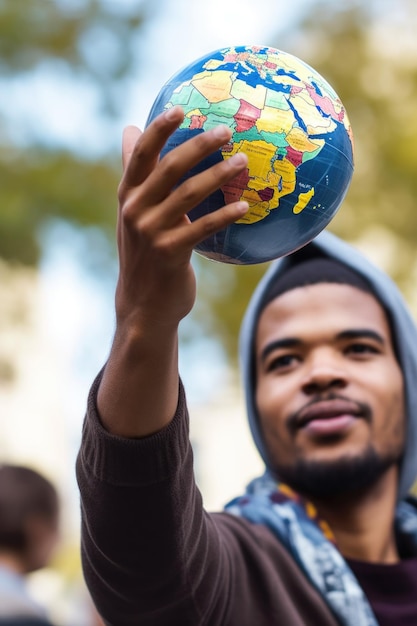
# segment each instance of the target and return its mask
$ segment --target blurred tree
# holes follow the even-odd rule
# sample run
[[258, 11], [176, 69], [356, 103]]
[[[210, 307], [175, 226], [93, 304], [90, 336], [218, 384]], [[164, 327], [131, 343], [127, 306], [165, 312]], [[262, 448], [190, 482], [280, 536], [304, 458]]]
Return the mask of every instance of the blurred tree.
[[[36, 268], [42, 256], [42, 236], [49, 224], [57, 220], [65, 220], [77, 228], [83, 229], [90, 244], [83, 260], [86, 269], [106, 267], [114, 257], [114, 237], [116, 190], [120, 174], [119, 154], [110, 151], [111, 143], [103, 140], [104, 150], [95, 155], [86, 141], [72, 147], [52, 137], [46, 112], [41, 121], [47, 133], [20, 114], [15, 115], [15, 123], [10, 123], [10, 112], [18, 111], [22, 100], [26, 111], [31, 111], [30, 102], [36, 103], [37, 85], [47, 85], [46, 101], [62, 103], [61, 90], [72, 99], [72, 105], [56, 113], [62, 116], [62, 127], [71, 126], [69, 117], [76, 104], [85, 111], [86, 125], [93, 114], [100, 120], [103, 130], [109, 129], [125, 103], [121, 95], [138, 61], [138, 34], [148, 15], [149, 3], [145, 0], [0, 0], [0, 168], [0, 260], [4, 285], [15, 295], [14, 306], [10, 308], [7, 297], [0, 305], [0, 330], [4, 330], [3, 337], [9, 337], [14, 331], [29, 323], [29, 311], [23, 311], [27, 304], [17, 288], [29, 268]], [[7, 347], [7, 340], [0, 345], [0, 385], [8, 384], [15, 378], [15, 367]], [[100, 239], [108, 246], [96, 246], [96, 226], [108, 236]], [[23, 273], [17, 269], [22, 265], [27, 267]], [[7, 270], [11, 263], [15, 271]]]
[[136, 59], [134, 42], [146, 14], [145, 5], [141, 0], [126, 2], [108, 2], [97, 0], [0, 0], [0, 86], [4, 96], [3, 116], [0, 111], [0, 180], [1, 200], [0, 223], [0, 257], [8, 261], [36, 265], [40, 257], [39, 228], [52, 218], [61, 218], [83, 226], [94, 224], [113, 232], [115, 213], [115, 192], [120, 172], [119, 162], [114, 163], [114, 156], [89, 157], [88, 146], [81, 145], [78, 151], [50, 144], [50, 137], [38, 135], [21, 137], [18, 129], [10, 128], [4, 110], [6, 106], [13, 109], [14, 102], [6, 102], [9, 84], [18, 79], [28, 84], [26, 98], [32, 98], [30, 78], [39, 73], [50, 78], [51, 100], [60, 88], [60, 79], [71, 79], [74, 85], [73, 98], [84, 98], [83, 86], [87, 84], [98, 102], [97, 113], [105, 120], [117, 114], [123, 101], [115, 96], [128, 78]]
[[314, 4], [310, 12], [301, 23], [297, 33], [291, 44], [292, 50], [305, 58], [328, 79], [343, 100], [351, 121], [355, 139], [355, 172], [349, 192], [343, 207], [331, 225], [332, 230], [349, 239], [353, 239], [375, 226], [387, 229], [397, 238], [398, 261], [390, 272], [404, 285], [415, 258], [415, 244], [417, 240], [417, 220], [415, 200], [417, 196], [417, 179], [415, 175], [417, 164], [417, 117], [415, 113], [415, 101], [417, 94], [417, 42], [415, 35], [417, 24], [417, 4], [411, 0], [400, 0], [394, 3], [373, 0], [365, 4], [357, 1], [336, 4], [323, 0]]

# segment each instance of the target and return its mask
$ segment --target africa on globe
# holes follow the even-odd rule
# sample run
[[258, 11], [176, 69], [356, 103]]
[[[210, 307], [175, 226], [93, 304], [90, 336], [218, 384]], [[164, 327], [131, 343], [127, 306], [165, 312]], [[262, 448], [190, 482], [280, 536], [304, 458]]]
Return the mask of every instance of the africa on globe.
[[202, 133], [220, 124], [228, 126], [232, 131], [231, 141], [186, 174], [191, 176], [240, 151], [246, 153], [249, 162], [245, 171], [211, 195], [188, 214], [191, 220], [234, 201], [245, 200], [250, 205], [247, 213], [235, 223], [199, 244], [195, 250], [208, 258], [227, 263], [250, 264], [265, 262], [291, 253], [309, 242], [327, 226], [339, 208], [348, 189], [353, 173], [353, 141], [351, 128], [346, 111], [340, 99], [326, 80], [310, 66], [293, 55], [274, 48], [262, 46], [237, 46], [217, 50], [192, 63], [174, 75], [162, 88], [153, 105], [147, 121], [147, 125], [161, 112], [179, 104], [183, 108], [185, 116], [183, 122], [166, 143], [161, 156], [197, 133]]

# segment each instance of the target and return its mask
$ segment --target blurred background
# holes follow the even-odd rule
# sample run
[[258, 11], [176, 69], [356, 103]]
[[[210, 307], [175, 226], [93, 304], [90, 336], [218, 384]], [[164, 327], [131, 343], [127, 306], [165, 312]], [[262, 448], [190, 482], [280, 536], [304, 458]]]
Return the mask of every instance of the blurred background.
[[[296, 55], [317, 69], [333, 86], [347, 109], [355, 139], [355, 174], [345, 202], [329, 229], [355, 244], [396, 280], [415, 313], [417, 268], [417, 109], [417, 3], [413, 0], [290, 0], [211, 0], [205, 3], [174, 0], [0, 0], [0, 462], [22, 463], [39, 470], [54, 482], [61, 493], [63, 533], [60, 548], [51, 566], [31, 578], [32, 593], [50, 606], [57, 623], [66, 626], [93, 626], [87, 594], [83, 586], [79, 557], [79, 504], [74, 469], [89, 386], [108, 354], [114, 327], [113, 298], [117, 267], [114, 239], [117, 185], [121, 174], [120, 148], [122, 128], [129, 123], [144, 127], [150, 107], [163, 83], [180, 68], [220, 46], [249, 44], [271, 45]], [[245, 419], [236, 355], [239, 324], [251, 291], [267, 266], [226, 267], [196, 256], [192, 259], [200, 279], [197, 306], [181, 327], [181, 370], [191, 407], [197, 478], [208, 509], [219, 509], [263, 468], [252, 446]]]

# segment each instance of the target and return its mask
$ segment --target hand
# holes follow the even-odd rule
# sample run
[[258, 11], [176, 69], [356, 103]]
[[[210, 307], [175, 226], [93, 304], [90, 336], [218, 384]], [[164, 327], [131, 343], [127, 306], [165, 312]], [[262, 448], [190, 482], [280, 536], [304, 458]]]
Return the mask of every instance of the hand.
[[233, 203], [191, 222], [186, 214], [215, 190], [238, 174], [247, 165], [247, 157], [240, 153], [194, 176], [176, 187], [182, 176], [204, 158], [229, 141], [232, 132], [227, 127], [221, 126], [200, 134], [174, 149], [159, 161], [159, 154], [166, 141], [184, 119], [181, 107], [175, 107], [157, 117], [142, 134], [136, 127], [129, 127], [124, 131], [123, 146], [123, 160], [124, 172], [119, 188], [118, 242], [120, 269], [116, 300], [117, 321], [150, 320], [155, 325], [177, 324], [192, 308], [195, 298], [195, 276], [190, 262], [192, 251], [196, 244], [240, 218], [248, 209], [247, 203]]

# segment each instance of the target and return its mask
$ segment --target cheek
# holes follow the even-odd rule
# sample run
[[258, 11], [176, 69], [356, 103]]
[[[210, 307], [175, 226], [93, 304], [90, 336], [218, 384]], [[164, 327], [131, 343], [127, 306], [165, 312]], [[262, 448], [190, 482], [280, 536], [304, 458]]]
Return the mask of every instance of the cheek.
[[405, 411], [403, 394], [399, 393], [393, 396], [392, 401], [391, 410], [387, 411], [386, 421], [387, 421], [386, 427], [395, 439], [396, 440], [404, 441], [405, 437]]
[[276, 384], [270, 386], [262, 384], [257, 388], [256, 398], [256, 402], [260, 425], [263, 436], [268, 447], [276, 450], [278, 448], [288, 449], [288, 445], [290, 438], [289, 432], [286, 426], [286, 419], [291, 411], [288, 403], [293, 394], [287, 393], [285, 389]]
[[406, 431], [405, 406], [403, 384], [401, 374], [393, 375], [391, 371], [391, 376], [384, 379], [391, 381], [391, 385], [380, 392], [378, 406], [379, 410], [377, 415], [374, 415], [375, 423], [375, 428], [378, 429], [382, 436], [381, 443], [385, 441], [385, 447], [395, 448], [402, 447], [405, 441]]
[[258, 413], [262, 427], [266, 429], [270, 429], [271, 423], [275, 423], [281, 419], [281, 410], [283, 403], [282, 395], [279, 390], [278, 385], [271, 384], [267, 381], [262, 381], [257, 386], [255, 399]]

